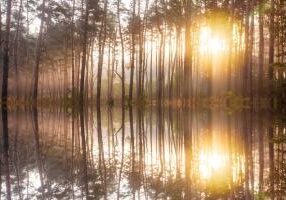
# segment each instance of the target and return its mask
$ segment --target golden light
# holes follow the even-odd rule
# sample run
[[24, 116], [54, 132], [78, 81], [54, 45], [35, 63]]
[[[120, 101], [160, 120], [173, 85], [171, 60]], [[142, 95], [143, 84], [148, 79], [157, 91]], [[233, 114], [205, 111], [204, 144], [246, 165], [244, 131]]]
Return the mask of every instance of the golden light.
[[210, 184], [219, 181], [226, 184], [226, 185], [231, 182], [235, 183], [239, 183], [241, 178], [244, 160], [243, 161], [243, 156], [239, 150], [240, 148], [238, 144], [233, 145], [235, 146], [230, 146], [229, 139], [227, 135], [217, 131], [214, 131], [212, 135], [206, 136], [203, 140], [199, 141], [199, 149], [196, 153], [196, 158], [197, 168], [196, 166], [197, 175], [203, 183]]
[[217, 173], [226, 169], [228, 164], [227, 161], [227, 157], [221, 153], [219, 152], [214, 151], [206, 152], [202, 151], [199, 155], [199, 171], [200, 175], [203, 180], [209, 180], [212, 176], [212, 175]]
[[215, 55], [220, 54], [225, 51], [227, 46], [226, 41], [226, 39], [221, 35], [220, 35], [213, 30], [209, 27], [208, 26], [204, 26], [200, 28], [199, 33], [199, 52], [202, 54], [206, 54]]

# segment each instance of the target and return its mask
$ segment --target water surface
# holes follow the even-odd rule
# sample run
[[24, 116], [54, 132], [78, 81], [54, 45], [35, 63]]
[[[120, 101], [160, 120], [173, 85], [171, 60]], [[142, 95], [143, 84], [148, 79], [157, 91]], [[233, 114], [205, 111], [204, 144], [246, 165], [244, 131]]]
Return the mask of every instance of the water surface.
[[100, 112], [91, 109], [80, 114], [72, 114], [68, 111], [39, 109], [38, 120], [33, 119], [31, 111], [13, 112], [9, 114], [9, 133], [8, 148], [1, 141], [1, 199], [6, 199], [10, 190], [12, 199], [143, 199], [282, 199], [286, 198], [285, 191], [286, 184], [285, 145], [286, 124], [279, 115], [275, 115], [265, 111], [247, 110], [231, 113], [220, 109], [202, 110], [167, 109], [149, 108], [144, 110], [132, 109], [126, 109], [123, 116], [120, 109], [101, 108]]

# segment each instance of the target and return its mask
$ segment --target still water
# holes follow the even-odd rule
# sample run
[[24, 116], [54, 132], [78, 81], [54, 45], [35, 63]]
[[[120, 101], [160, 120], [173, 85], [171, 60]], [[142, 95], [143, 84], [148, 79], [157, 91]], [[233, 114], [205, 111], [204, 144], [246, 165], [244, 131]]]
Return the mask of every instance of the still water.
[[222, 109], [202, 110], [167, 109], [148, 108], [144, 110], [128, 109], [122, 114], [121, 109], [113, 109], [101, 108], [100, 112], [90, 109], [84, 113], [72, 115], [69, 111], [39, 109], [37, 121], [30, 111], [13, 112], [9, 114], [9, 133], [8, 148], [1, 141], [1, 163], [0, 167], [1, 180], [0, 185], [1, 199], [6, 199], [10, 196], [14, 199], [137, 199], [143, 200], [148, 199], [286, 199], [286, 185], [286, 139], [286, 124], [282, 117], [265, 111], [247, 110], [230, 113]]

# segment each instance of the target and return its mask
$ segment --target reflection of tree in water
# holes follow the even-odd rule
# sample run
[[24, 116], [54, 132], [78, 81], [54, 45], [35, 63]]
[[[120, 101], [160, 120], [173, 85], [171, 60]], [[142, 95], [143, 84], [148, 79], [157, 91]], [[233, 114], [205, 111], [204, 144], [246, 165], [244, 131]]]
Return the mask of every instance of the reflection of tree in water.
[[[59, 112], [46, 112], [42, 110], [39, 113], [39, 125], [38, 152], [30, 113], [21, 113], [16, 119], [14, 114], [10, 114], [9, 157], [9, 164], [12, 199], [25, 198], [64, 198], [73, 199], [88, 197], [92, 199], [128, 199], [132, 198], [151, 199], [161, 198], [178, 199], [202, 198], [211, 199], [225, 198], [236, 199], [267, 197], [285, 197], [285, 122], [279, 117], [273, 119], [275, 123], [271, 123], [264, 113], [238, 113], [234, 115], [227, 115], [223, 112], [203, 111], [161, 110], [152, 111], [148, 110], [128, 109], [125, 114], [116, 114], [111, 110], [102, 109], [101, 114], [97, 115], [92, 111], [84, 115], [84, 134], [81, 134], [81, 125], [79, 115], [70, 116]], [[5, 165], [1, 164], [1, 197], [5, 199], [6, 195]], [[13, 127], [18, 120], [18, 134]], [[39, 166], [41, 167], [42, 179], [41, 183]]]
[[[193, 120], [189, 120], [185, 121], [184, 129], [181, 129], [182, 125], [175, 124], [183, 121], [167, 122], [166, 127], [180, 127], [180, 129], [174, 130], [176, 137], [172, 137], [172, 130], [165, 130], [162, 136], [155, 137], [156, 142], [158, 142], [156, 150], [152, 152], [154, 155], [164, 153], [166, 160], [161, 161], [162, 155], [157, 156], [157, 162], [151, 164], [145, 162], [145, 171], [148, 171], [148, 165], [151, 172], [147, 173], [145, 179], [152, 197], [168, 197], [175, 199], [194, 197], [203, 198], [201, 197], [212, 198], [239, 198], [243, 199], [248, 198], [254, 198], [258, 191], [256, 186], [260, 181], [264, 181], [269, 178], [270, 174], [266, 174], [262, 175], [262, 179], [257, 180], [256, 173], [261, 171], [267, 171], [267, 167], [271, 166], [271, 159], [267, 162], [267, 166], [261, 168], [255, 163], [257, 147], [257, 137], [264, 135], [263, 139], [267, 144], [271, 144], [267, 138], [268, 130], [266, 125], [261, 128], [261, 123], [257, 124], [257, 117], [264, 113], [259, 113], [251, 117], [247, 114], [234, 117], [227, 123], [231, 125], [225, 125], [228, 117], [224, 116], [215, 115], [213, 122], [209, 122], [210, 118], [205, 118], [204, 114], [200, 114], [193, 117]], [[198, 156], [198, 151], [205, 147], [199, 145], [201, 140], [205, 146], [211, 150], [212, 154], [207, 154], [210, 165], [213, 158], [217, 163], [221, 159], [216, 158], [215, 151], [212, 147], [213, 142], [217, 142], [221, 146], [226, 146], [227, 156], [228, 161], [227, 168], [219, 169], [223, 171], [214, 172], [207, 180], [203, 180], [200, 169], [201, 165]], [[192, 154], [185, 157], [190, 159], [190, 163], [186, 170], [190, 170], [190, 175], [186, 176], [185, 172], [186, 162], [182, 165], [171, 165], [167, 157], [172, 157], [171, 163], [185, 158], [178, 152], [186, 151], [190, 153], [189, 148], [192, 148]], [[182, 143], [181, 139], [182, 133], [188, 136], [187, 141], [193, 140], [192, 146], [182, 146], [186, 141]], [[267, 188], [271, 188], [268, 182], [263, 189], [266, 195], [270, 196], [274, 193], [267, 193]], [[263, 146], [265, 152], [269, 151], [268, 148], [274, 148], [270, 146]], [[257, 157], [263, 156], [264, 161], [268, 156], [272, 157], [266, 153]], [[189, 134], [192, 129], [195, 135], [190, 138]], [[184, 119], [191, 119], [190, 115], [184, 115]], [[196, 128], [197, 121], [199, 121], [200, 126]], [[186, 197], [186, 188], [190, 195]], [[175, 154], [165, 153], [175, 151]], [[180, 144], [178, 149], [175, 144]], [[157, 126], [157, 132], [161, 129]], [[164, 174], [160, 169], [164, 168]], [[210, 130], [210, 123], [213, 123]], [[169, 122], [173, 126], [168, 126]], [[284, 157], [279, 158], [284, 161]], [[163, 142], [159, 140], [168, 140]], [[256, 130], [260, 130], [258, 134]], [[185, 187], [189, 184], [189, 188]], [[168, 120], [172, 118], [169, 116]]]
[[[273, 184], [273, 192], [279, 197], [285, 197], [286, 195], [286, 161], [285, 157], [286, 149], [286, 122], [285, 118], [281, 117], [277, 117], [274, 121], [273, 132], [273, 144], [274, 154], [273, 165], [274, 167], [273, 178], [267, 181], [271, 184]], [[270, 194], [271, 192], [271, 186], [269, 192]]]
[[[101, 177], [97, 165], [99, 158], [86, 157], [87, 163], [86, 168], [88, 180], [82, 172], [84, 169], [81, 144], [80, 140], [79, 123], [77, 119], [76, 124], [76, 130], [74, 135], [75, 139], [71, 138], [72, 136], [65, 138], [64, 129], [64, 124], [69, 122], [65, 115], [54, 113], [55, 114], [40, 116], [39, 122], [39, 146], [41, 150], [39, 155], [36, 155], [35, 149], [36, 145], [32, 129], [31, 116], [25, 114], [21, 115], [21, 121], [18, 127], [22, 135], [18, 136], [17, 145], [15, 145], [16, 141], [13, 134], [13, 128], [11, 131], [9, 140], [10, 146], [10, 161], [12, 193], [13, 193], [12, 199], [16, 199], [21, 196], [29, 198], [42, 198], [41, 196], [52, 198], [77, 198], [83, 195], [82, 191], [85, 187], [86, 182], [90, 186], [89, 193], [92, 198], [105, 195], [105, 186], [101, 184]], [[107, 188], [114, 192], [115, 190], [114, 178], [116, 175], [116, 160], [112, 160], [106, 167], [107, 174], [106, 179]], [[37, 162], [39, 156], [41, 157], [43, 183], [40, 183], [39, 166]], [[76, 141], [74, 145], [72, 145], [72, 141]], [[17, 157], [11, 156], [17, 154]]]

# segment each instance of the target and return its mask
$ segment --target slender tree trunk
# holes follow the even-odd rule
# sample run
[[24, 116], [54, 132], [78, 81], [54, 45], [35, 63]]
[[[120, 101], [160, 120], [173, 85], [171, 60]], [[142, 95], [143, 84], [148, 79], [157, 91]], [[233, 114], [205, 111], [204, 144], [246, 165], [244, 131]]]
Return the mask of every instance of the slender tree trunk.
[[[253, 108], [254, 101], [253, 80], [253, 58], [252, 53], [253, 55], [254, 38], [254, 14], [252, 11], [251, 15], [250, 32], [250, 39], [249, 56], [250, 56], [249, 61], [249, 74], [248, 72], [249, 78], [249, 85], [250, 99], [250, 103]], [[254, 0], [251, 0], [251, 9], [253, 9], [254, 5]]]
[[169, 31], [169, 42], [168, 46], [169, 44], [168, 60], [168, 85], [167, 83], [168, 87], [168, 100], [170, 104], [171, 96], [171, 76], [172, 60], [172, 42], [171, 31]]
[[[229, 56], [228, 60], [229, 58], [227, 73], [227, 91], [230, 92], [232, 88], [231, 89], [232, 75], [232, 66], [233, 58], [232, 54], [233, 48], [233, 38], [231, 37], [230, 36], [229, 41], [229, 55], [227, 56]], [[231, 0], [231, 12], [230, 27], [231, 35], [232, 37], [233, 36], [234, 14], [234, 0]], [[228, 104], [230, 103], [228, 102], [227, 102]]]
[[264, 64], [264, 40], [263, 17], [263, 12], [262, 14], [263, 8], [263, 0], [260, 0], [258, 13], [259, 15], [259, 19], [258, 17], [259, 23], [259, 49], [258, 66], [258, 88], [258, 95], [260, 99], [262, 97], [263, 85], [263, 76], [264, 72], [263, 68]]
[[[151, 41], [151, 47], [150, 54], [151, 52], [150, 65], [150, 92], [149, 90], [150, 94], [150, 100], [152, 104], [153, 97], [153, 93], [152, 95], [153, 91], [153, 87], [152, 89], [153, 85], [153, 41]], [[151, 28], [151, 40], [153, 37], [153, 28]]]
[[[161, 27], [160, 20], [161, 19], [157, 19], [156, 23], [158, 31], [159, 31], [160, 39], [160, 46], [158, 50], [159, 50], [158, 55], [158, 63], [156, 60], [157, 68], [157, 103], [160, 107], [162, 105], [163, 95], [163, 74], [163, 63], [165, 62], [161, 60], [163, 60], [164, 48], [163, 50], [164, 44], [164, 34]], [[156, 10], [156, 14], [159, 15], [158, 4], [158, 0], [156, 0], [155, 4], [156, 4], [155, 8]]]
[[248, 1], [246, 1], [246, 6], [245, 23], [245, 36], [244, 34], [245, 40], [245, 47], [244, 60], [243, 73], [242, 71], [243, 78], [242, 82], [243, 94], [245, 97], [248, 96], [249, 92], [248, 83], [248, 77], [249, 63], [250, 51], [249, 36], [249, 20], [250, 6], [250, 2]]
[[142, 85], [143, 67], [143, 47], [142, 34], [144, 30], [142, 29], [141, 28], [141, 19], [140, 15], [141, 5], [139, 0], [138, 3], [138, 7], [137, 16], [138, 22], [136, 23], [139, 23], [138, 30], [138, 44], [139, 42], [138, 49], [138, 58], [139, 56], [138, 63], [138, 77], [137, 94], [137, 101], [139, 102], [141, 101], [143, 96], [142, 93]]
[[75, 0], [73, 0], [72, 11], [72, 15], [71, 32], [71, 57], [72, 73], [72, 107], [74, 107], [75, 101], [74, 102], [75, 96], [75, 57], [74, 50], [75, 52], [74, 44], [75, 46], [74, 35], [74, 23], [75, 7]]
[[90, 89], [90, 95], [91, 101], [90, 99], [91, 105], [90, 103], [91, 107], [91, 110], [93, 110], [94, 94], [94, 69], [93, 71], [94, 67], [94, 51], [95, 41], [94, 38], [92, 42], [91, 53], [91, 62], [90, 60], [91, 64], [90, 62], [91, 68], [92, 69], [91, 72]]
[[272, 66], [274, 62], [274, 0], [271, 0], [270, 20], [269, 25], [269, 60], [268, 65], [269, 63], [268, 70], [269, 82], [270, 102], [270, 106], [273, 107], [274, 100], [273, 97], [273, 82], [272, 84], [273, 78], [273, 66]]
[[20, 0], [20, 2], [18, 14], [17, 24], [15, 37], [14, 42], [15, 45], [14, 50], [14, 60], [16, 80], [16, 93], [17, 103], [20, 103], [18, 102], [19, 100], [19, 85], [18, 68], [18, 57], [19, 41], [19, 32], [21, 19], [22, 7], [22, 0]]
[[122, 91], [121, 95], [122, 103], [122, 107], [123, 109], [124, 108], [125, 100], [125, 63], [124, 56], [125, 58], [124, 47], [124, 43], [122, 31], [120, 15], [120, 6], [121, 0], [118, 0], [117, 5], [117, 12], [118, 24], [120, 40], [121, 48], [121, 66], [122, 72], [121, 81]]
[[92, 44], [93, 42], [91, 38], [88, 42], [87, 49], [86, 66], [86, 71], [85, 69], [86, 73], [84, 91], [84, 96], [85, 96], [84, 98], [87, 103], [89, 100], [89, 81], [90, 69], [89, 65], [90, 61], [89, 61], [91, 57], [92, 48]]
[[[178, 64], [177, 66], [178, 54], [178, 50], [177, 45], [178, 43], [177, 38], [176, 36], [175, 53], [174, 58], [172, 63], [172, 67], [170, 68], [171, 72], [171, 76], [170, 80], [169, 97], [170, 102], [172, 102], [174, 97], [173, 91], [174, 89], [174, 83], [175, 69], [176, 71]], [[176, 33], [177, 35], [177, 31], [176, 29]]]
[[6, 112], [7, 115], [7, 106], [8, 92], [8, 88], [9, 64], [9, 60], [10, 42], [10, 33], [11, 15], [11, 4], [12, 4], [11, 0], [8, 0], [7, 3], [6, 22], [6, 31], [5, 36], [3, 54], [4, 52], [3, 61], [3, 69], [2, 76], [3, 74], [2, 89], [2, 115], [3, 117], [3, 112]]
[[129, 91], [129, 95], [128, 104], [131, 105], [133, 96], [133, 87], [134, 77], [135, 61], [135, 30], [135, 14], [136, 0], [133, 0], [133, 4], [132, 21], [132, 26], [131, 43], [132, 47], [131, 52], [131, 65], [130, 80]]
[[184, 83], [185, 81], [184, 88], [184, 96], [185, 106], [187, 102], [191, 100], [190, 98], [192, 98], [192, 50], [191, 31], [191, 14], [192, 10], [191, 7], [192, 1], [190, 0], [185, 0], [185, 21], [186, 19], [185, 26], [185, 49], [184, 68]]
[[39, 73], [39, 69], [41, 56], [42, 46], [43, 32], [44, 26], [45, 8], [45, 4], [46, 0], [43, 0], [42, 2], [42, 6], [41, 21], [39, 33], [37, 41], [36, 52], [35, 63], [34, 72], [34, 76], [33, 93], [33, 106], [37, 106], [38, 96], [38, 91]]
[[[19, 104], [20, 106], [19, 97], [19, 85], [18, 66], [18, 58], [19, 40], [19, 32], [21, 19], [22, 9], [22, 0], [20, 0], [17, 23], [16, 32], [14, 42], [15, 47], [14, 48], [14, 58], [15, 72], [15, 76], [16, 82], [15, 80], [16, 86], [16, 122], [15, 135], [18, 136], [19, 130]], [[19, 183], [18, 160], [18, 154], [15, 159], [16, 161], [16, 166], [17, 178], [19, 194], [19, 198], [22, 199], [21, 191], [20, 188]], [[17, 143], [15, 138], [15, 147]]]
[[6, 32], [4, 44], [4, 50], [3, 67], [2, 76], [3, 74], [2, 81], [3, 79], [2, 86], [2, 94], [1, 98], [2, 108], [2, 116], [3, 136], [4, 158], [5, 169], [6, 177], [6, 187], [7, 199], [10, 200], [11, 198], [11, 183], [10, 179], [9, 158], [9, 143], [8, 122], [8, 108], [7, 104], [8, 96], [8, 87], [9, 65], [9, 60], [10, 36], [11, 14], [11, 6], [12, 2], [13, 1], [9, 0], [7, 1], [6, 22]]
[[84, 29], [82, 45], [82, 61], [81, 65], [80, 88], [80, 106], [83, 110], [84, 98], [84, 91], [85, 73], [87, 57], [87, 51], [88, 33], [88, 25], [89, 7], [88, 0], [86, 0], [86, 4], [84, 20]]
[[116, 40], [116, 35], [114, 39], [114, 44], [112, 50], [112, 57], [111, 70], [111, 74], [110, 89], [110, 97], [109, 97], [113, 106], [114, 103], [114, 81], [115, 67], [116, 64], [116, 70], [118, 65], [116, 62], [116, 45], [117, 47]]
[[[89, 6], [88, 2], [90, 2], [87, 0], [86, 3], [84, 18], [84, 31], [82, 45], [82, 64], [81, 68], [80, 87], [80, 110], [79, 108], [80, 116], [80, 131], [82, 143], [82, 153], [83, 151], [82, 160], [83, 166], [84, 182], [84, 186], [86, 198], [88, 198], [88, 193], [87, 166], [86, 147], [85, 135], [84, 118], [84, 90], [85, 74], [87, 51], [88, 29], [87, 31], [88, 25]], [[82, 11], [82, 17], [83, 15], [83, 9]]]
[[109, 41], [108, 50], [108, 54], [107, 58], [108, 56], [107, 61], [108, 59], [107, 68], [107, 84], [108, 82], [107, 91], [107, 100], [109, 104], [111, 100], [111, 71], [110, 67], [111, 63], [111, 44]]
[[[69, 44], [69, 39], [68, 34], [69, 36], [68, 29], [65, 33], [65, 39], [64, 46], [65, 44], [64, 56], [63, 69], [64, 67], [63, 81], [64, 79], [63, 84], [63, 88], [62, 92], [63, 98], [63, 100], [65, 104], [68, 97], [68, 53], [69, 47], [68, 42]], [[45, 76], [44, 74], [43, 77]]]
[[141, 91], [142, 89], [142, 99], [144, 96], [144, 84], [146, 81], [146, 88], [148, 84], [147, 81], [148, 75], [147, 71], [148, 63], [148, 57], [146, 56], [146, 52], [148, 49], [148, 43], [146, 44], [147, 31], [148, 19], [148, 18], [149, 0], [146, 0], [145, 6], [144, 17], [144, 27], [142, 33], [142, 59], [143, 65], [142, 80], [141, 87], [142, 85]]
[[105, 44], [107, 32], [107, 14], [108, 0], [105, 0], [104, 7], [104, 17], [101, 23], [101, 27], [99, 39], [99, 55], [98, 68], [97, 85], [97, 107], [101, 106], [100, 105], [101, 93], [102, 72], [103, 62], [104, 58], [104, 54]]
[[160, 45], [159, 49], [158, 64], [158, 86], [157, 91], [158, 105], [161, 106], [163, 102], [162, 103], [163, 99], [163, 68], [164, 67], [163, 64], [162, 60], [163, 55], [164, 35], [161, 29], [160, 32]]

